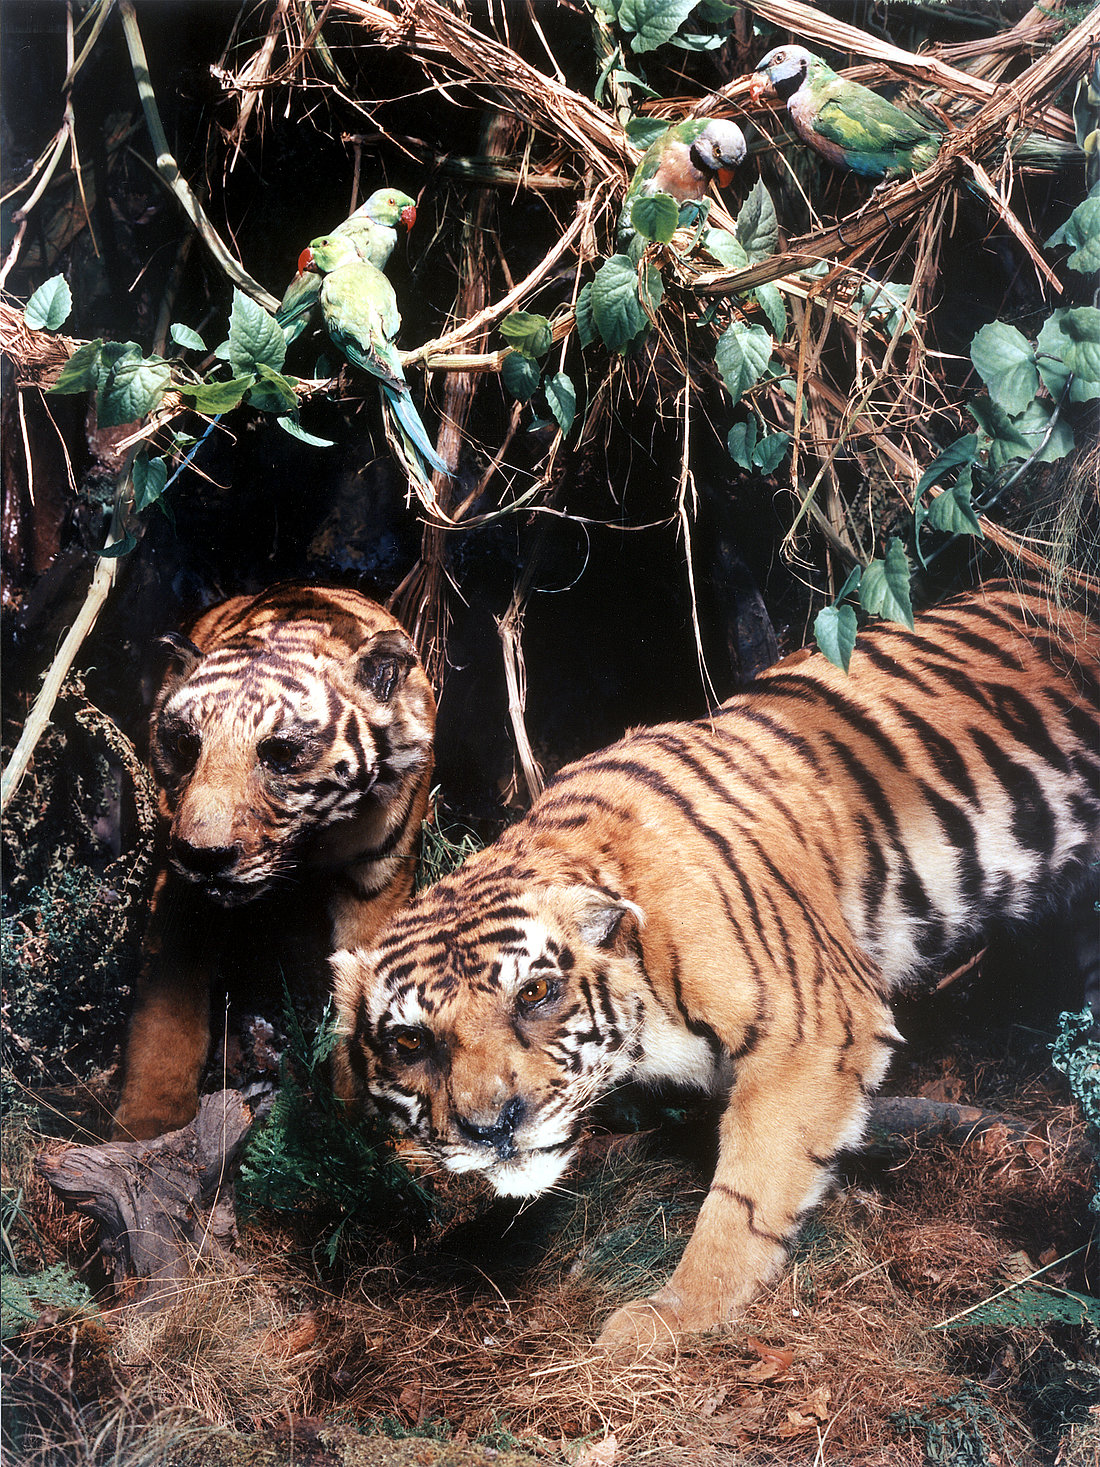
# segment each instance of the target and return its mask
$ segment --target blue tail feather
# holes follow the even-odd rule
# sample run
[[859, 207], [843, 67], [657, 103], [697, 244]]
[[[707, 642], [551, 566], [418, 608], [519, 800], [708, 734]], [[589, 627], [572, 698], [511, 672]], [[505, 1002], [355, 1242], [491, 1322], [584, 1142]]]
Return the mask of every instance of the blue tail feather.
[[412, 443], [423, 458], [433, 469], [450, 477], [451, 472], [448, 466], [437, 454], [408, 392], [401, 393], [392, 388], [382, 380], [380, 386], [398, 421]]

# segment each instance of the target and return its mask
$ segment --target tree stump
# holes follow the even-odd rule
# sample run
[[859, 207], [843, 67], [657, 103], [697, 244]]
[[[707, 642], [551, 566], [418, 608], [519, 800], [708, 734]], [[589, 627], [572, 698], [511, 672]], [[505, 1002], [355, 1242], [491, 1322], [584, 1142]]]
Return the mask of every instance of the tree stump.
[[178, 1297], [200, 1259], [223, 1258], [236, 1235], [231, 1185], [236, 1162], [253, 1120], [250, 1110], [238, 1091], [226, 1090], [202, 1098], [198, 1115], [188, 1126], [150, 1141], [113, 1142], [95, 1146], [75, 1146], [58, 1155], [39, 1155], [35, 1167], [64, 1202], [101, 1223], [100, 1249], [110, 1262], [119, 1296], [144, 1313], [163, 1309]]

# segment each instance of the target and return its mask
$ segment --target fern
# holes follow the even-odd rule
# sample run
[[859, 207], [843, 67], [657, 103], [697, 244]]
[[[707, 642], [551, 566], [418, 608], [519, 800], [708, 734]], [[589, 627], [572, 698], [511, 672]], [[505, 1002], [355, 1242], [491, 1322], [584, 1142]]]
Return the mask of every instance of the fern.
[[35, 1274], [25, 1277], [6, 1267], [0, 1275], [0, 1339], [7, 1341], [19, 1335], [36, 1322], [43, 1309], [49, 1307], [80, 1312], [92, 1311], [95, 1307], [88, 1289], [67, 1264], [57, 1263]]
[[[1075, 1013], [1064, 1012], [1060, 1016], [1058, 1037], [1051, 1045], [1053, 1066], [1067, 1077], [1072, 1092], [1079, 1104], [1095, 1140], [1100, 1140], [1100, 1042], [1096, 1037], [1096, 1019], [1089, 1007]], [[1100, 1181], [1089, 1203], [1092, 1211], [1100, 1213]]]

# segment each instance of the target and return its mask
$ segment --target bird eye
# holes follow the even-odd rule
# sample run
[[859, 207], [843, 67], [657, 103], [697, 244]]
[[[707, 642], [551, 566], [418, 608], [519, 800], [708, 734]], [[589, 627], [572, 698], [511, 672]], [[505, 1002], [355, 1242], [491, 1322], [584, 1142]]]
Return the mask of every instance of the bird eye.
[[271, 770], [278, 773], [286, 772], [293, 767], [301, 752], [301, 746], [295, 741], [286, 737], [272, 736], [261, 741], [257, 748], [257, 753], [261, 763]]
[[544, 1001], [550, 993], [550, 985], [547, 979], [540, 978], [529, 981], [519, 992], [519, 1000], [525, 1007], [532, 1007]]
[[414, 1057], [422, 1054], [425, 1048], [425, 1037], [422, 1032], [415, 1030], [398, 1030], [392, 1036], [393, 1043], [402, 1053], [403, 1057]]

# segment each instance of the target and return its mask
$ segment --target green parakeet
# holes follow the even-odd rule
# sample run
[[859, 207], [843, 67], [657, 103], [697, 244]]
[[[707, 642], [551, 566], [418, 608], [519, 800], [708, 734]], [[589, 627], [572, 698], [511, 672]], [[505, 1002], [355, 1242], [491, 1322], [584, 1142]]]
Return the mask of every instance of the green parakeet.
[[772, 50], [761, 60], [750, 82], [750, 95], [755, 102], [770, 87], [784, 102], [798, 135], [833, 165], [873, 179], [892, 179], [927, 168], [937, 156], [941, 141], [932, 124], [899, 108], [861, 84], [840, 77], [827, 63], [800, 45], [787, 45]]
[[303, 268], [320, 273], [320, 307], [327, 333], [349, 362], [377, 378], [385, 400], [406, 440], [432, 468], [447, 475], [449, 469], [435, 451], [413, 403], [393, 341], [401, 325], [394, 288], [380, 269], [361, 258], [352, 238], [336, 233], [313, 240], [301, 257]]
[[[375, 191], [358, 209], [330, 233], [352, 240], [360, 258], [384, 271], [398, 239], [398, 225], [410, 230], [416, 222], [415, 200], [398, 189], [384, 188]], [[283, 330], [288, 344], [294, 341], [307, 327], [314, 308], [319, 304], [321, 280], [317, 272], [303, 267], [304, 251], [298, 262], [298, 272], [287, 288], [275, 318]]]
[[637, 199], [660, 193], [668, 194], [680, 203], [704, 201], [712, 179], [724, 188], [732, 180], [733, 172], [746, 156], [746, 143], [741, 129], [733, 122], [723, 119], [695, 118], [672, 126], [650, 145], [637, 167], [626, 192], [619, 222], [620, 234], [631, 231], [631, 209]]

